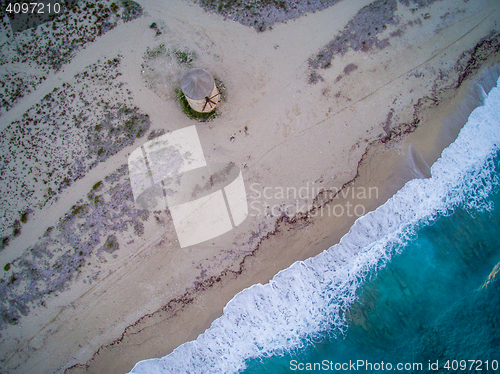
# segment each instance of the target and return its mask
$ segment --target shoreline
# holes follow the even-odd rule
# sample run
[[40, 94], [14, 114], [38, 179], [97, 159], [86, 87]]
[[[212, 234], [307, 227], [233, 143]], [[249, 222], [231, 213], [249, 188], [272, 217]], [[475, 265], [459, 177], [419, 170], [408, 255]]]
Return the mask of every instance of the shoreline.
[[[254, 251], [240, 263], [238, 270], [230, 270], [221, 275], [219, 279], [213, 279], [201, 287], [196, 287], [193, 294], [189, 292], [182, 297], [171, 301], [162, 309], [142, 318], [133, 325], [128, 327], [122, 337], [105, 347], [84, 366], [77, 365], [65, 371], [65, 373], [99, 372], [105, 368], [116, 368], [116, 373], [132, 369], [123, 362], [117, 363], [113, 358], [119, 355], [122, 359], [126, 349], [119, 345], [124, 343], [137, 349], [138, 341], [146, 341], [140, 350], [149, 354], [153, 353], [150, 358], [158, 358], [170, 353], [181, 344], [195, 339], [209, 327], [214, 320], [222, 315], [222, 308], [235, 296], [230, 296], [258, 283], [264, 284], [270, 281], [278, 272], [287, 268], [295, 262], [316, 256], [337, 243], [349, 230], [356, 219], [342, 221], [344, 225], [331, 229], [328, 218], [311, 219], [294, 216], [291, 221], [277, 223], [274, 231], [262, 238]], [[469, 96], [473, 90], [472, 85], [485, 74], [484, 70], [500, 64], [500, 57], [491, 58], [455, 91], [446, 92], [436, 105], [423, 111], [423, 117], [433, 118], [392, 142], [388, 148], [382, 143], [368, 148], [368, 154], [376, 154], [360, 161], [357, 176], [346, 184], [348, 188], [364, 188], [366, 183], [357, 183], [366, 174], [378, 172], [376, 182], [369, 185], [385, 192], [377, 199], [369, 200], [367, 211], [371, 211], [382, 205], [409, 180], [408, 175], [394, 175], [394, 164], [406, 162], [407, 154], [401, 154], [402, 149], [408, 148], [410, 144], [436, 140], [435, 146], [422, 152], [421, 156], [431, 165], [440, 157], [442, 151], [456, 139], [449, 139], [444, 146], [440, 140], [424, 134], [429, 130], [437, 130], [432, 126], [438, 123], [438, 134], [443, 128], [442, 120], [465, 105], [469, 114], [477, 106], [471, 106]], [[176, 339], [171, 342], [159, 341], [160, 336], [171, 336], [174, 331]], [[392, 158], [390, 166], [377, 167], [377, 164], [388, 157]], [[294, 253], [293, 258], [285, 258], [278, 253], [280, 250]], [[307, 239], [301, 238], [300, 233], [306, 227], [308, 231]], [[130, 357], [127, 361], [136, 363], [142, 359]], [[187, 327], [191, 321], [196, 321], [196, 327]], [[213, 301], [222, 294], [226, 299]], [[139, 331], [142, 336], [137, 341], [135, 336]], [[207, 317], [200, 321], [200, 312]], [[184, 327], [180, 332], [176, 324]], [[466, 123], [466, 116], [459, 129]], [[209, 313], [205, 311], [210, 304]], [[133, 352], [132, 356], [141, 355]], [[442, 111], [443, 105], [447, 110]]]
[[[355, 220], [344, 222], [344, 226], [336, 228], [328, 233], [328, 219], [320, 219], [315, 222], [305, 224], [317, 232], [309, 235], [313, 240], [302, 239], [296, 232], [289, 237], [289, 232], [299, 230], [301, 225], [296, 223], [288, 224], [282, 223], [276, 231], [265, 237], [259, 244], [259, 248], [240, 265], [240, 271], [225, 275], [221, 281], [210, 283], [203, 288], [205, 292], [195, 296], [195, 300], [191, 301], [192, 295], [184, 295], [182, 299], [173, 300], [175, 304], [181, 304], [180, 309], [184, 315], [178, 316], [176, 311], [173, 316], [163, 310], [144, 317], [147, 321], [140, 320], [136, 325], [129, 327], [127, 332], [110, 346], [104, 347], [97, 357], [93, 358], [85, 369], [78, 365], [65, 371], [65, 373], [75, 373], [98, 372], [103, 369], [113, 367], [114, 359], [118, 354], [123, 355], [124, 351], [123, 347], [116, 347], [117, 343], [124, 343], [137, 349], [137, 341], [129, 336], [137, 334], [136, 329], [143, 335], [139, 340], [148, 342], [146, 347], [140, 347], [141, 351], [155, 354], [149, 358], [160, 358], [170, 353], [181, 344], [195, 339], [210, 326], [214, 320], [222, 315], [222, 309], [234, 296], [214, 304], [214, 298], [221, 294], [225, 295], [240, 292], [256, 283], [264, 284], [270, 281], [278, 272], [287, 268], [297, 261], [301, 261], [315, 256], [334, 245], [339, 243], [341, 238], [348, 232]], [[169, 344], [163, 340], [161, 348], [157, 346], [158, 342], [151, 343], [149, 339], [155, 339], [155, 335], [166, 335], [173, 332], [169, 329], [161, 332], [157, 331], [165, 328], [161, 324], [186, 326], [193, 320], [197, 321], [196, 328], [186, 328], [189, 333], [177, 331], [178, 327], [172, 330], [178, 333], [180, 343]], [[465, 102], [464, 97], [468, 95], [471, 89], [468, 85], [477, 81], [473, 78], [457, 95], [461, 100], [454, 97], [443, 100], [443, 104], [448, 106], [448, 114], [452, 113]], [[403, 186], [401, 179], [396, 178], [397, 187], [393, 184], [394, 180], [388, 179], [384, 181], [389, 190], [395, 189], [393, 193], [389, 192], [379, 199], [370, 201], [369, 211], [374, 210], [385, 203], [388, 199]], [[400, 141], [408, 145], [413, 140], [422, 140], [426, 136], [422, 134], [426, 129], [423, 125]], [[288, 260], [274, 254], [277, 247], [283, 249], [290, 246], [297, 255], [293, 260]], [[206, 308], [207, 303], [211, 305], [211, 312], [204, 321], [200, 321], [199, 316], [200, 309]], [[441, 148], [437, 148], [423, 156], [437, 160], [436, 153]], [[117, 373], [127, 369], [125, 364], [121, 363], [116, 367]], [[259, 269], [259, 274], [242, 274], [246, 268], [248, 273], [252, 269]], [[366, 163], [361, 169], [368, 169], [370, 162], [377, 162], [375, 158]], [[358, 176], [349, 187], [355, 188], [363, 186], [356, 186]], [[432, 111], [437, 113], [441, 107], [439, 103]], [[390, 168], [384, 168], [383, 173], [391, 173]], [[392, 155], [402, 161], [401, 154]], [[306, 252], [296, 248], [301, 246], [305, 246]], [[379, 180], [381, 190], [384, 184]], [[496, 59], [495, 64], [500, 63], [500, 59]], [[386, 157], [385, 152], [378, 157]], [[443, 116], [444, 112], [436, 115]], [[134, 363], [141, 360], [136, 358]]]
[[[175, 2], [171, 8], [145, 3], [145, 16], [121, 27], [135, 42], [132, 50], [105, 50], [105, 42], [96, 50], [100, 58], [123, 53], [120, 69], [129, 85], [131, 102], [150, 117], [150, 131], [174, 131], [186, 121], [171, 96], [177, 76], [187, 67], [177, 64], [169, 52], [184, 42], [197, 53], [197, 64], [209, 66], [226, 83], [229, 101], [222, 103], [220, 116], [205, 124], [195, 122], [208, 162], [229, 160], [241, 166], [249, 199], [252, 182], [264, 188], [313, 186], [337, 190], [377, 187], [378, 199], [360, 198], [367, 212], [381, 205], [411, 177], [424, 177], [444, 146], [441, 121], [445, 113], [453, 113], [467, 95], [467, 86], [480, 67], [500, 62], [498, 57], [487, 58], [499, 44], [499, 34], [491, 35], [493, 2], [483, 0], [480, 12], [463, 3], [464, 11], [448, 15], [446, 5], [438, 2], [429, 7], [430, 20], [418, 12], [398, 9], [399, 25], [391, 26], [379, 35], [382, 41], [387, 36], [391, 46], [368, 51], [353, 49], [334, 57], [331, 66], [311, 70], [310, 60], [346, 22], [330, 27], [316, 43], [295, 54], [293, 35], [300, 35], [300, 43], [308, 40], [302, 31], [336, 16], [340, 23], [339, 8], [351, 17], [370, 2], [358, 1], [355, 5], [342, 3], [260, 33], [205, 12], [192, 3]], [[127, 197], [125, 215], [115, 221], [116, 235], [108, 223], [102, 226], [103, 233], [88, 261], [55, 296], [40, 297], [41, 306], [31, 306], [30, 314], [21, 318], [18, 330], [12, 325], [2, 332], [2, 344], [7, 352], [0, 358], [14, 373], [29, 370], [40, 372], [125, 372], [141, 359], [164, 356], [184, 342], [195, 339], [222, 313], [222, 309], [237, 292], [256, 283], [263, 283], [294, 262], [314, 256], [338, 242], [352, 225], [355, 217], [314, 217], [312, 212], [295, 215], [248, 217], [241, 227], [211, 242], [181, 250], [175, 242], [175, 232], [168, 213], [141, 215]], [[127, 196], [127, 174], [122, 165], [127, 153], [146, 140], [141, 139], [122, 149], [77, 181], [51, 209], [57, 213], [76, 212], [70, 221], [54, 224], [54, 231], [74, 230], [105, 206], [111, 206], [115, 196]], [[438, 31], [415, 50], [406, 43], [420, 33], [423, 21], [432, 22]], [[164, 55], [148, 61], [136, 45], [152, 47], [164, 42], [166, 46]], [[199, 29], [193, 33], [179, 15], [201, 17]], [[44, 232], [42, 217], [37, 212], [28, 224]], [[155, 20], [163, 35], [151, 37], [147, 26]], [[325, 204], [321, 197], [307, 196], [299, 204]], [[261, 203], [281, 206], [294, 201], [279, 198]], [[23, 263], [10, 253], [14, 273]], [[118, 29], [107, 32], [106, 41], [118, 39]], [[113, 246], [106, 248], [106, 235], [115, 237]], [[223, 40], [215, 42], [209, 37], [220, 31]], [[26, 231], [15, 244], [22, 251], [21, 238], [30, 238]], [[489, 47], [480, 48], [481, 40], [491, 41]], [[318, 77], [316, 83], [309, 81], [313, 72]], [[111, 222], [111, 216], [103, 215], [102, 222]], [[461, 86], [462, 72], [469, 73]], [[356, 200], [345, 199], [356, 206]], [[152, 8], [157, 14], [147, 15]]]

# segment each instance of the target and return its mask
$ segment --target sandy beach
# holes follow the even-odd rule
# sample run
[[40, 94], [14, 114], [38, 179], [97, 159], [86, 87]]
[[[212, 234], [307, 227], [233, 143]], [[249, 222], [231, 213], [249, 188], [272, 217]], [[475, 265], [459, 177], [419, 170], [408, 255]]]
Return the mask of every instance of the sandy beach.
[[[482, 95], [474, 81], [488, 68], [500, 63], [500, 4], [493, 0], [462, 1], [446, 0], [333, 1], [323, 8], [292, 1], [248, 12], [243, 3], [226, 8], [187, 0], [129, 2], [101, 1], [102, 7], [83, 1], [52, 22], [13, 35], [5, 11], [0, 34], [2, 99], [0, 110], [1, 152], [1, 199], [0, 253], [1, 277], [0, 366], [2, 373], [126, 373], [140, 360], [163, 356], [206, 330], [236, 293], [254, 284], [268, 282], [277, 272], [335, 245], [359, 217], [384, 203], [410, 179], [430, 177], [430, 167], [458, 134], [456, 112], [465, 120]], [[181, 249], [170, 212], [141, 210], [134, 202], [128, 171], [128, 155], [152, 138], [194, 125], [208, 163], [232, 163], [241, 168], [249, 207], [246, 221], [222, 236]], [[204, 123], [187, 117], [179, 104], [180, 77], [193, 66], [211, 71], [224, 95], [214, 118]]]

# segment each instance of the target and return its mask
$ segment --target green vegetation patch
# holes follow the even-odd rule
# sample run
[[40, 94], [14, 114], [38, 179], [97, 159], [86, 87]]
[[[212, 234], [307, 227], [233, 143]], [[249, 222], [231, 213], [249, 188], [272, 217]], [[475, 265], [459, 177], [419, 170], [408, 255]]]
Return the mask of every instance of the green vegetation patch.
[[[175, 94], [175, 99], [180, 105], [183, 112], [191, 119], [196, 120], [200, 122], [205, 122], [209, 121], [213, 119], [219, 115], [218, 108], [217, 106], [212, 112], [204, 113], [198, 112], [192, 109], [187, 100], [185, 96], [180, 88], [177, 88], [174, 90]], [[215, 83], [220, 95], [220, 101], [226, 101], [226, 88], [223, 82], [219, 78], [214, 77]]]
[[176, 101], [180, 104], [182, 110], [186, 116], [192, 119], [202, 122], [206, 122], [211, 120], [218, 115], [217, 108], [210, 112], [204, 113], [198, 112], [192, 109], [187, 100], [184, 94], [180, 88], [175, 88], [175, 97]]
[[0, 239], [0, 250], [2, 250], [6, 247], [7, 247], [10, 241], [10, 237], [9, 236], [5, 236]]
[[85, 213], [86, 211], [86, 205], [84, 204], [82, 205], [73, 205], [72, 207], [72, 211], [71, 212], [73, 216], [77, 215], [81, 213]]
[[139, 17], [143, 14], [143, 8], [136, 2], [132, 0], [123, 0], [121, 1], [123, 8], [123, 14], [122, 16], [125, 22], [126, 22], [130, 21]]
[[163, 129], [155, 130], [153, 130], [148, 134], [147, 139], [150, 140], [154, 139], [155, 138], [165, 134], [165, 129], [161, 128]]
[[162, 34], [160, 27], [154, 22], [150, 25], [150, 28], [156, 31], [156, 34], [154, 35], [158, 36]]
[[182, 50], [174, 49], [172, 52], [176, 59], [179, 64], [184, 64], [188, 65], [192, 63], [196, 58], [197, 57], [195, 52], [193, 51], [189, 51], [188, 49]]
[[18, 237], [21, 233], [21, 222], [19, 220], [15, 220], [13, 226], [13, 235], [14, 237]]
[[117, 238], [114, 234], [108, 236], [104, 245], [103, 250], [109, 253], [113, 253], [115, 251], [119, 249], [119, 244]]
[[[124, 132], [130, 139], [142, 137], [149, 127], [148, 116], [143, 114], [134, 114], [127, 119], [124, 124]], [[144, 122], [148, 124], [146, 128], [144, 125]]]
[[95, 195], [93, 200], [95, 205], [97, 206], [98, 205], [102, 205], [104, 204], [104, 200], [101, 195]]
[[25, 222], [26, 224], [29, 218], [29, 212], [24, 212], [21, 214], [20, 221], [25, 224]]
[[154, 48], [149, 49], [151, 48], [148, 47], [144, 56], [145, 60], [149, 60], [157, 58], [161, 56], [165, 56], [168, 55], [166, 48], [164, 44], [160, 44], [160, 45]]
[[102, 185], [102, 181], [99, 181], [93, 185], [92, 189], [94, 190], [98, 190], [100, 186], [101, 187]]
[[[181, 50], [175, 48], [171, 50], [167, 50], [165, 44], [160, 44], [153, 48], [147, 48], [143, 58], [147, 61], [162, 57], [172, 56], [176, 60], [179, 65], [191, 65], [197, 57], [196, 52], [188, 49]], [[155, 23], [151, 24], [157, 27]]]

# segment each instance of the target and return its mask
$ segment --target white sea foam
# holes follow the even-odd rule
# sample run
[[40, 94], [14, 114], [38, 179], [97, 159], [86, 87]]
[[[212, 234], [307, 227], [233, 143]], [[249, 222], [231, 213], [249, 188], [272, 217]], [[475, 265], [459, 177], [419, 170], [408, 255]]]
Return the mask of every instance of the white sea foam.
[[367, 275], [386, 263], [393, 253], [394, 244], [404, 242], [417, 226], [430, 221], [438, 215], [447, 214], [456, 206], [464, 206], [468, 209], [490, 209], [487, 198], [493, 186], [500, 182], [493, 177], [493, 158], [500, 146], [500, 78], [485, 100], [484, 105], [475, 109], [454, 143], [444, 150], [441, 157], [431, 168], [432, 178], [412, 180], [382, 206], [357, 220], [347, 235], [336, 245], [313, 258], [295, 263], [287, 269], [280, 272], [266, 285], [257, 284], [237, 294], [225, 307], [223, 316], [214, 321], [209, 329], [195, 340], [182, 345], [169, 355], [159, 359], [144, 360], [136, 364], [131, 373], [137, 374], [192, 373], [234, 373], [244, 368], [246, 359], [272, 355], [299, 348], [307, 338], [313, 338], [323, 331], [343, 332], [346, 327], [345, 312], [356, 299], [356, 291]]

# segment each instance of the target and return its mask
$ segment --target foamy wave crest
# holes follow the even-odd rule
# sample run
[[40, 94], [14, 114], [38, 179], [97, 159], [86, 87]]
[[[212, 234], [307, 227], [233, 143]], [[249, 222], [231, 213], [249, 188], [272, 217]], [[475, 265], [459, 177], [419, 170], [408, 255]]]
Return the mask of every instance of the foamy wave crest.
[[387, 263], [399, 243], [404, 243], [418, 225], [429, 222], [438, 215], [448, 214], [459, 205], [471, 210], [491, 208], [486, 202], [492, 187], [500, 182], [492, 177], [495, 165], [493, 160], [500, 146], [500, 93], [499, 80], [486, 99], [484, 105], [475, 109], [454, 143], [444, 150], [441, 157], [431, 168], [432, 175], [430, 179], [412, 180], [382, 206], [357, 220], [349, 232], [339, 243], [315, 257], [301, 262], [297, 262], [287, 269], [280, 272], [266, 285], [257, 284], [237, 294], [225, 307], [223, 316], [213, 322], [210, 328], [195, 340], [182, 345], [169, 355], [162, 358], [142, 361], [136, 364], [131, 373], [137, 374], [192, 373], [235, 373], [245, 368], [245, 359], [279, 354], [289, 350], [300, 348], [306, 339], [312, 339], [325, 331], [341, 333], [347, 328], [345, 312], [356, 299], [356, 290], [370, 273]]

